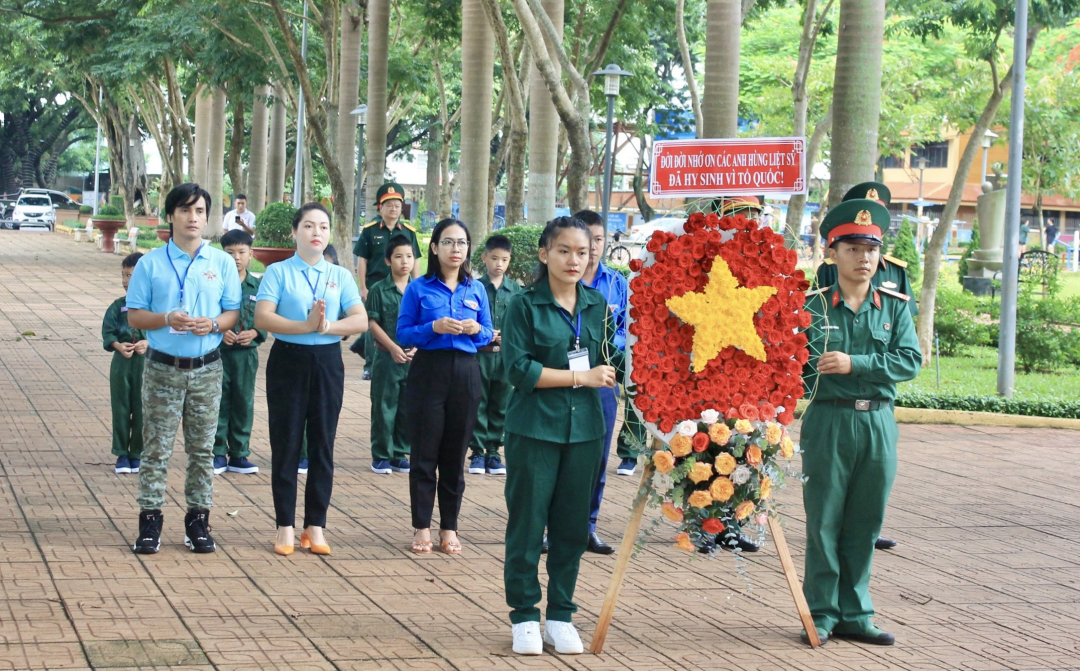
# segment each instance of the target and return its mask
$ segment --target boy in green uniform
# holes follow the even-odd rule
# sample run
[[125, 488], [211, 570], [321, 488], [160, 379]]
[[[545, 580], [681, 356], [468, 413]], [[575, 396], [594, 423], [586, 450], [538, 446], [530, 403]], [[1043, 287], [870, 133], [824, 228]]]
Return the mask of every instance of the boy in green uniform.
[[[103, 319], [102, 332], [104, 350], [114, 352], [110, 368], [110, 387], [113, 433], [112, 454], [116, 456], [115, 474], [139, 473], [143, 447], [142, 432], [142, 403], [141, 396], [144, 361], [148, 343], [142, 331], [130, 327], [127, 320], [126, 295], [111, 303]], [[126, 292], [136, 265], [142, 254], [134, 253], [122, 260], [122, 283]]]
[[372, 472], [383, 474], [394, 472], [409, 473], [411, 469], [409, 460], [410, 450], [403, 412], [398, 414], [402, 406], [406, 379], [415, 348], [405, 350], [396, 343], [397, 320], [402, 296], [413, 275], [415, 264], [413, 243], [403, 235], [395, 235], [385, 244], [384, 263], [390, 270], [390, 275], [371, 286], [365, 304], [369, 321], [369, 330], [375, 342], [375, 351], [371, 381], [371, 434]]
[[878, 265], [882, 231], [889, 223], [889, 211], [876, 200], [851, 199], [830, 210], [820, 227], [838, 274], [837, 283], [808, 293], [806, 309], [814, 316], [808, 335], [812, 354], [821, 354], [804, 369], [810, 403], [803, 417], [801, 431], [807, 537], [804, 592], [822, 643], [831, 635], [877, 645], [892, 645], [894, 637], [876, 628], [871, 621], [874, 611], [868, 588], [875, 541], [881, 529], [888, 497], [896, 472], [898, 431], [892, 410], [898, 382], [915, 378], [921, 366], [921, 353], [908, 305], [909, 296], [872, 283]]
[[[872, 283], [885, 289], [889, 289], [908, 296], [915, 296], [906, 271], [907, 262], [885, 254], [881, 254]], [[884, 183], [869, 181], [855, 185], [844, 195], [843, 200], [864, 199], [875, 200], [887, 208], [891, 201], [891, 192]], [[834, 262], [827, 257], [817, 270], [817, 287], [835, 286], [837, 282], [837, 271]], [[897, 541], [880, 536], [875, 543], [875, 548], [881, 550], [889, 550], [896, 547]], [[914, 318], [920, 314], [916, 300], [909, 300], [905, 303]]]
[[[388, 182], [378, 188], [375, 205], [379, 214], [361, 230], [353, 251], [357, 259], [357, 282], [362, 298], [366, 302], [371, 285], [389, 275], [389, 268], [383, 263], [387, 244], [392, 237], [402, 235], [411, 242], [415, 261], [411, 277], [420, 277], [420, 250], [415, 229], [406, 221], [401, 219], [404, 191], [398, 183]], [[349, 349], [365, 358], [364, 379], [371, 380], [375, 349], [373, 336], [368, 330]]]
[[235, 327], [224, 332], [221, 349], [223, 366], [222, 392], [214, 448], [214, 474], [220, 474], [226, 471], [244, 474], [258, 473], [259, 468], [248, 459], [250, 438], [254, 415], [255, 381], [259, 363], [257, 347], [267, 339], [267, 332], [254, 328], [254, 313], [260, 280], [248, 272], [251, 255], [252, 237], [241, 229], [227, 231], [221, 239], [223, 250], [234, 258], [239, 275], [242, 295], [239, 320]]
[[487, 239], [482, 257], [487, 272], [480, 280], [487, 290], [494, 332], [494, 338], [491, 343], [478, 349], [477, 355], [482, 377], [481, 397], [476, 423], [470, 445], [472, 455], [469, 467], [469, 474], [506, 475], [506, 469], [499, 456], [499, 448], [503, 441], [503, 431], [507, 407], [510, 398], [511, 388], [507, 379], [501, 352], [501, 330], [508, 303], [522, 289], [516, 281], [504, 277], [512, 256], [512, 245], [509, 239], [502, 235], [494, 235]]

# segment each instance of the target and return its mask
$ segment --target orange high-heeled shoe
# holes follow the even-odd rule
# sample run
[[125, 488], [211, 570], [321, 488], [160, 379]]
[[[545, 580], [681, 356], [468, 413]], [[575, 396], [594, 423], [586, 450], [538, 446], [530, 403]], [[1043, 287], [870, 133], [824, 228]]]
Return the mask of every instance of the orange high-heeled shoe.
[[313, 544], [307, 531], [306, 530], [301, 533], [300, 540], [300, 544], [301, 548], [309, 549], [313, 554], [324, 555], [331, 555], [331, 547], [327, 544]]
[[288, 556], [292, 554], [295, 549], [295, 545], [274, 545], [274, 552], [280, 555], [284, 556]]

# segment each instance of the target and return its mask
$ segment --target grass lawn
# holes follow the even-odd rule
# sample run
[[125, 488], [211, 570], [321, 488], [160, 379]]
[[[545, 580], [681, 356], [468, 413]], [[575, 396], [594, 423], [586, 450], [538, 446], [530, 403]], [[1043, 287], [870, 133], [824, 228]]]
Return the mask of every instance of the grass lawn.
[[[941, 386], [936, 385], [936, 361], [932, 361], [930, 366], [923, 368], [916, 379], [898, 385], [899, 392], [986, 396], [996, 395], [998, 351], [990, 347], [972, 348], [972, 357], [941, 357]], [[1026, 374], [1021, 371], [1016, 372], [1014, 398], [1020, 400], [1074, 400], [1080, 397], [1080, 375], [1075, 369], [1064, 368], [1057, 373], [1036, 373]]]

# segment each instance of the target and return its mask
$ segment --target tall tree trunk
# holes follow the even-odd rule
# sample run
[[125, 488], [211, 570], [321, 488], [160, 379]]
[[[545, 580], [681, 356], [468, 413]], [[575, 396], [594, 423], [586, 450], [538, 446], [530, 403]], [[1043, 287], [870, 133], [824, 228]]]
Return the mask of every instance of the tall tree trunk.
[[[813, 133], [807, 142], [806, 155], [805, 159], [807, 163], [806, 171], [808, 180], [815, 164], [819, 159], [822, 144], [832, 122], [832, 109], [831, 104], [821, 122], [816, 125]], [[786, 222], [786, 233], [795, 238], [801, 233], [801, 226], [807, 200], [807, 194], [800, 194], [791, 197], [788, 206]], [[812, 231], [814, 247], [813, 259], [815, 268], [819, 262], [820, 254], [820, 242], [817, 237], [817, 231], [815, 227]]]
[[707, 0], [707, 30], [704, 93], [702, 104], [703, 134], [705, 138], [736, 138], [738, 128], [739, 71], [741, 15], [742, 9], [740, 0]]
[[350, 0], [341, 4], [338, 104], [336, 151], [338, 164], [341, 170], [343, 186], [348, 197], [346, 202], [335, 202], [335, 210], [341, 210], [343, 220], [350, 223], [345, 226], [339, 226], [335, 229], [334, 238], [335, 245], [343, 253], [351, 248], [352, 224], [357, 205], [355, 197], [356, 175], [353, 168], [356, 158], [357, 118], [350, 113], [358, 104], [363, 28], [363, 8], [354, 0]]
[[491, 124], [493, 89], [495, 38], [484, 11], [482, 0], [462, 0], [462, 86], [461, 98], [462, 112], [460, 162], [460, 196], [459, 219], [467, 225], [474, 240], [480, 240], [489, 230], [487, 190], [491, 152]]
[[639, 127], [638, 134], [640, 145], [639, 156], [635, 173], [633, 179], [633, 188], [638, 208], [645, 222], [651, 221], [655, 214], [653, 207], [648, 202], [648, 198], [644, 188], [644, 178], [646, 174], [645, 167], [645, 158], [648, 151], [645, 134], [643, 129]]
[[208, 87], [205, 87], [196, 95], [194, 149], [191, 159], [190, 173], [192, 181], [205, 187], [207, 183], [207, 170], [209, 159], [209, 147], [212, 101], [212, 92]]
[[840, 202], [845, 192], [857, 183], [873, 179], [878, 156], [878, 127], [880, 119], [883, 30], [885, 11], [885, 0], [841, 0], [834, 84], [830, 190], [828, 203], [831, 207]]
[[[943, 247], [947, 238], [951, 233], [951, 222], [955, 219], [969, 174], [980, 146], [979, 142], [968, 142], [961, 156], [950, 192], [940, 222], [924, 251], [923, 268], [923, 282], [920, 294], [917, 328], [925, 367], [931, 360], [934, 328], [934, 315]], [[988, 61], [994, 83], [991, 95], [970, 133], [970, 138], [981, 138], [994, 120], [1005, 95], [1009, 93], [1012, 83], [1012, 70], [1016, 64], [1011, 65], [1004, 75], [999, 80], [995, 54], [992, 50]], [[1030, 22], [1027, 38], [1027, 54], [1030, 56], [1041, 26]]]
[[442, 137], [442, 129], [440, 124], [432, 123], [429, 127], [428, 140], [426, 158], [427, 162], [426, 169], [424, 200], [424, 210], [429, 211], [438, 211], [440, 188], [440, 156]]
[[365, 156], [367, 180], [366, 197], [368, 203], [374, 203], [377, 190], [384, 180], [387, 131], [387, 110], [388, 98], [387, 83], [390, 0], [369, 0], [368, 7], [369, 22], [368, 27], [368, 86], [367, 97], [368, 113], [367, 138]]
[[[559, 128], [559, 117], [543, 76], [535, 63], [529, 70], [529, 86], [528, 187], [528, 220], [533, 223], [543, 223], [553, 218], [557, 199], [557, 183]], [[542, 4], [561, 39], [563, 34], [565, 9], [564, 0], [543, 0]], [[548, 46], [547, 55], [556, 77], [561, 77], [561, 69], [554, 49]]]
[[264, 85], [256, 87], [252, 113], [252, 127], [249, 154], [249, 171], [247, 187], [248, 206], [256, 215], [262, 210], [266, 202], [268, 162], [268, 133], [269, 111], [266, 100], [270, 93], [270, 86]]
[[207, 214], [208, 220], [205, 231], [208, 238], [217, 239], [222, 233], [224, 157], [225, 137], [226, 94], [222, 88], [214, 88], [212, 92], [209, 131], [209, 156], [205, 188], [209, 192], [212, 202]]
[[245, 126], [246, 128], [243, 98], [235, 85], [229, 88], [237, 93], [232, 100], [233, 109], [227, 165], [228, 172], [232, 188], [232, 194], [243, 193], [247, 190], [243, 175], [242, 156]]
[[[676, 0], [676, 33], [684, 72], [688, 87], [695, 119], [696, 137], [702, 137], [704, 122], [699, 93], [697, 87], [695, 69], [690, 53], [685, 31], [685, 0]], [[645, 220], [651, 219], [651, 213]], [[816, 0], [808, 0], [808, 2], [816, 2]]]
[[274, 99], [270, 110], [271, 124], [268, 148], [267, 183], [266, 187], [268, 204], [283, 201], [286, 179], [287, 143], [286, 137], [288, 123], [286, 105], [283, 99], [283, 88], [276, 84], [273, 89], [274, 93]]

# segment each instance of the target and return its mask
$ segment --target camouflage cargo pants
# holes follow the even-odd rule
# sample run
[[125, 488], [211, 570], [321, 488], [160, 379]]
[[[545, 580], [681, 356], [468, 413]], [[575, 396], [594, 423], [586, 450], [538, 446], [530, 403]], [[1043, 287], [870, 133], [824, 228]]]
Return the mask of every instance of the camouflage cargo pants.
[[143, 450], [140, 474], [138, 504], [141, 510], [160, 510], [164, 505], [168, 466], [178, 429], [183, 420], [184, 445], [187, 458], [185, 493], [187, 509], [200, 508], [209, 509], [212, 504], [213, 477], [213, 452], [222, 388], [222, 364], [220, 360], [193, 371], [181, 371], [169, 366], [148, 360], [145, 365], [142, 391], [143, 409]]

